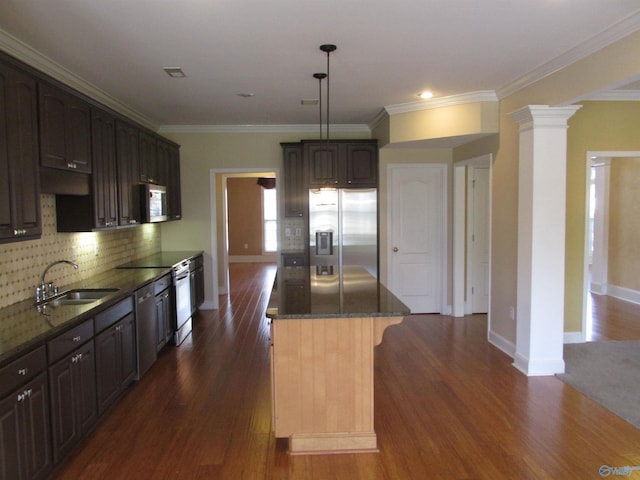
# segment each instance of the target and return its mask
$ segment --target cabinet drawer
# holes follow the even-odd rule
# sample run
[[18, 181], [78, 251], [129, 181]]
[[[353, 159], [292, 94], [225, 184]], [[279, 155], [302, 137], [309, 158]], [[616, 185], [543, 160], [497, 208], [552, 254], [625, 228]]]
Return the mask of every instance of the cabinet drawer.
[[170, 286], [171, 286], [172, 282], [171, 274], [167, 274], [154, 282], [154, 294], [157, 295], [165, 290]]
[[35, 350], [23, 356], [0, 369], [0, 397], [4, 396], [8, 393], [36, 376], [40, 372], [46, 368], [46, 350], [43, 345]]
[[63, 333], [54, 339], [48, 342], [48, 358], [50, 364], [54, 362], [75, 349], [93, 337], [94, 331], [93, 320], [91, 319]]
[[112, 307], [96, 315], [95, 320], [95, 329], [96, 333], [100, 332], [111, 326], [119, 320], [134, 310], [134, 301], [132, 296], [129, 296]]

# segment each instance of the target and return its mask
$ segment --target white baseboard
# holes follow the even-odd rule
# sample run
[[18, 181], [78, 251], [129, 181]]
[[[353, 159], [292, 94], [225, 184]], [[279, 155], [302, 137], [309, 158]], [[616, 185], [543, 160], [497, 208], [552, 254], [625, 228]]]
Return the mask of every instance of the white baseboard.
[[586, 341], [584, 333], [579, 331], [574, 331], [576, 332], [564, 332], [564, 336], [563, 341], [564, 344], [583, 343]]
[[608, 285], [607, 294], [616, 298], [637, 304], [640, 304], [640, 291], [634, 290], [627, 288], [614, 285]]
[[488, 341], [493, 345], [508, 355], [513, 359], [516, 351], [515, 344], [498, 334], [492, 331], [489, 331], [488, 336]]
[[200, 310], [216, 310], [217, 308], [213, 301], [205, 301], [197, 308]]
[[565, 364], [563, 359], [542, 359], [537, 361], [526, 358], [516, 353], [513, 364], [514, 367], [523, 373], [528, 376], [550, 376], [565, 373]]
[[607, 283], [603, 284], [599, 283], [591, 282], [589, 288], [592, 293], [599, 295], [607, 295]]

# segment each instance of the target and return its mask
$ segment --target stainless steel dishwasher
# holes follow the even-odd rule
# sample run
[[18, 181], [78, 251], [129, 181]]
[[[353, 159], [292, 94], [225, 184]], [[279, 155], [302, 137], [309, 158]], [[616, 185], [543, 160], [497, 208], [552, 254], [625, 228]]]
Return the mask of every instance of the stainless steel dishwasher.
[[157, 359], [157, 332], [154, 287], [152, 283], [141, 288], [136, 291], [136, 329], [138, 352], [138, 360], [137, 379], [141, 378]]

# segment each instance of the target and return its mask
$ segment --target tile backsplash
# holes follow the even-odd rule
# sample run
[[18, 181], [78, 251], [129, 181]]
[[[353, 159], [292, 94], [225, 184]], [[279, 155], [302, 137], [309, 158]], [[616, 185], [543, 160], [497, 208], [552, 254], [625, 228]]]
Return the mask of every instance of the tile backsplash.
[[111, 269], [124, 263], [161, 251], [160, 224], [150, 224], [100, 232], [70, 233], [57, 233], [56, 228], [55, 195], [41, 195], [43, 232], [41, 239], [4, 244], [0, 244], [0, 308], [34, 297], [34, 289], [40, 282], [41, 275], [47, 266], [54, 261], [64, 259], [71, 260], [79, 265], [78, 271], [63, 263], [52, 267], [47, 274], [47, 281], [52, 281], [63, 288], [68, 284], [73, 283]]

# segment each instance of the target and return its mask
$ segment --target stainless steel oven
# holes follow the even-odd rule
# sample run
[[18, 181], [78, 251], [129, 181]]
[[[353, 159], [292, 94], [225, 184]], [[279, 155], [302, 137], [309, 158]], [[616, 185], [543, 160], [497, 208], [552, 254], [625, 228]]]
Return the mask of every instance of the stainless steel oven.
[[191, 308], [190, 265], [190, 260], [185, 260], [172, 267], [173, 284], [175, 289], [176, 321], [174, 332], [174, 339], [175, 345], [180, 345], [191, 332], [192, 328]]

